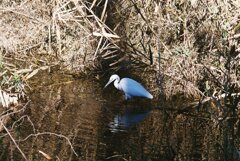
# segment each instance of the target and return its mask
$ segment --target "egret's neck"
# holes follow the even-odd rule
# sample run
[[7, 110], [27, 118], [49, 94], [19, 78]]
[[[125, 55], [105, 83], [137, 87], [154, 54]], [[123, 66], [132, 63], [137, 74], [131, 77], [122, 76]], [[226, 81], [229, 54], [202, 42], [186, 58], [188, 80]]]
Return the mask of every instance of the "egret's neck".
[[117, 79], [114, 81], [114, 85], [117, 89], [121, 90], [119, 88], [119, 79]]

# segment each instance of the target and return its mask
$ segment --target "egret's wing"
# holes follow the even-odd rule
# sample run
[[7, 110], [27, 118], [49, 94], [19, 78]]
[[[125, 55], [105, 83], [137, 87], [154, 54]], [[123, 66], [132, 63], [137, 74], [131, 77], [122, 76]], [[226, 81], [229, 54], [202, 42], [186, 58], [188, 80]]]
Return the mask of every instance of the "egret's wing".
[[131, 96], [139, 96], [143, 97], [152, 98], [152, 96], [141, 84], [134, 80], [129, 78], [123, 78], [120, 82], [119, 84], [121, 89], [122, 90], [123, 90], [125, 94], [127, 94]]

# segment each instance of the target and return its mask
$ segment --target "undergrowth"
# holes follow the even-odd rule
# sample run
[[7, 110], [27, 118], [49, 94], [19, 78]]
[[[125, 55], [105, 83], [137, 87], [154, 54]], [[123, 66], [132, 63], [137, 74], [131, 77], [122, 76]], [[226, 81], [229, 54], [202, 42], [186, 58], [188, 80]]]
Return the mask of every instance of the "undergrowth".
[[0, 49], [0, 98], [3, 106], [8, 107], [11, 103], [15, 104], [18, 99], [25, 96], [25, 89], [28, 85], [28, 80], [37, 74], [39, 70], [45, 70], [55, 65], [59, 65], [62, 70], [66, 70], [73, 74], [79, 73], [87, 75], [91, 71], [100, 71], [104, 78], [107, 73], [115, 73], [121, 70], [130, 70], [143, 79], [147, 83], [155, 97], [162, 96], [170, 100], [175, 96], [182, 95], [186, 98], [197, 99], [199, 104], [212, 100], [219, 118], [228, 118], [230, 113], [239, 120], [239, 114], [240, 86], [240, 42], [240, 4], [238, 0], [215, 0], [211, 1], [205, 0], [200, 1], [194, 0], [187, 1], [172, 0], [174, 1], [144, 0], [140, 1], [136, 0], [96, 1], [72, 0], [35, 1], [3, 0], [0, 6]]

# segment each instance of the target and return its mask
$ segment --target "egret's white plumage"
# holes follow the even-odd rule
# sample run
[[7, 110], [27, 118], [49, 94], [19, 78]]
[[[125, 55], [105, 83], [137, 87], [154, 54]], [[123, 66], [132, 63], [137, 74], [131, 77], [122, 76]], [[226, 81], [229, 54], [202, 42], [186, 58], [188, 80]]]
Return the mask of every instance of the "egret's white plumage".
[[141, 84], [134, 80], [129, 78], [122, 78], [120, 81], [120, 77], [117, 75], [115, 74], [111, 76], [108, 82], [105, 86], [104, 88], [108, 86], [108, 85], [114, 81], [114, 85], [117, 89], [122, 90], [125, 94], [125, 98], [126, 100], [131, 98], [132, 97], [136, 96], [139, 97], [145, 97], [150, 99], [154, 98], [153, 97]]

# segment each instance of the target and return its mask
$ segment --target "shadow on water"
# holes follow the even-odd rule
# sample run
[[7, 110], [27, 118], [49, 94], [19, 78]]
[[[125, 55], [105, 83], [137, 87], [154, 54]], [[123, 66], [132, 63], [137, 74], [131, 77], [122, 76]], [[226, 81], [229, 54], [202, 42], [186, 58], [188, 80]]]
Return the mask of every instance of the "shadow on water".
[[127, 130], [135, 125], [136, 125], [141, 122], [147, 117], [150, 112], [151, 111], [147, 111], [137, 112], [137, 113], [133, 111], [126, 110], [125, 113], [121, 114], [116, 114], [113, 119], [113, 121], [109, 123], [109, 128], [111, 132], [116, 132], [127, 131]]
[[[15, 138], [21, 149], [30, 160], [44, 160], [45, 158], [39, 151], [43, 152], [50, 156], [53, 160], [82, 160], [91, 161], [112, 160], [161, 161], [182, 160], [187, 161], [196, 160], [207, 160], [211, 161], [220, 160], [225, 160], [226, 147], [231, 148], [236, 152], [239, 147], [239, 132], [231, 132], [234, 127], [222, 122], [217, 124], [209, 115], [209, 111], [196, 112], [189, 114], [185, 114], [172, 110], [160, 110], [153, 107], [155, 105], [154, 100], [136, 99], [130, 101], [126, 104], [121, 93], [111, 87], [105, 91], [99, 82], [92, 80], [77, 80], [65, 75], [57, 73], [43, 73], [29, 83], [32, 89], [29, 93], [29, 99], [30, 101], [24, 114], [20, 116], [16, 116], [15, 120], [20, 120], [15, 125], [13, 133]], [[22, 160], [21, 155], [11, 142], [8, 137], [3, 137], [0, 141], [0, 160]]]

